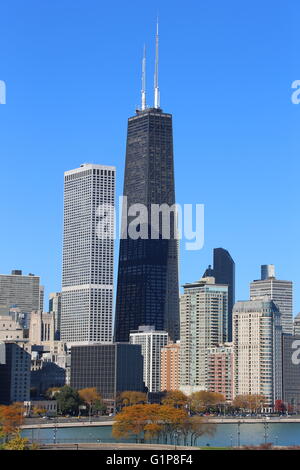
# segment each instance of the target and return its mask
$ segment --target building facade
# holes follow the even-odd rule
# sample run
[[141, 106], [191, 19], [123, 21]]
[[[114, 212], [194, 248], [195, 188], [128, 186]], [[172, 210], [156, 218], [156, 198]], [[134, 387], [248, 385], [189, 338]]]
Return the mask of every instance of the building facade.
[[[176, 237], [176, 221], [174, 173], [172, 115], [164, 112], [159, 108], [146, 108], [129, 119], [128, 124], [124, 186], [123, 194], [126, 202], [123, 206], [123, 217], [122, 237], [120, 244], [116, 306], [115, 341], [128, 341], [130, 332], [142, 325], [154, 325], [157, 331], [167, 331], [172, 341], [179, 339], [179, 296], [178, 273], [178, 245]], [[131, 225], [134, 221], [136, 212], [131, 213], [134, 207], [138, 210], [139, 206], [133, 206], [136, 204], [142, 205], [147, 211], [146, 217], [140, 220], [140, 238], [134, 238], [130, 232]], [[164, 206], [165, 211], [155, 224], [151, 216], [154, 207]], [[163, 232], [164, 223], [169, 227], [169, 233]]]
[[[269, 299], [274, 301], [280, 310], [281, 315], [282, 329], [283, 333], [292, 334], [293, 332], [293, 284], [291, 281], [279, 280], [275, 278], [275, 269], [274, 265], [263, 265], [261, 268], [261, 280], [255, 280], [250, 285], [250, 299], [252, 300], [263, 297], [268, 296]], [[266, 277], [271, 276], [273, 277]]]
[[282, 372], [283, 394], [282, 399], [287, 410], [299, 413], [300, 411], [300, 335], [293, 335], [283, 334], [282, 339]]
[[260, 300], [241, 301], [236, 303], [233, 310], [233, 335], [235, 367], [234, 378], [235, 385], [234, 390], [235, 395], [256, 394], [265, 396], [265, 407], [272, 409], [275, 404], [275, 400], [282, 400], [282, 337], [281, 314], [275, 303], [267, 298]]
[[234, 362], [233, 343], [226, 343], [208, 349], [207, 369], [208, 383], [207, 387], [209, 391], [222, 394], [226, 399], [226, 401], [230, 403], [233, 399], [234, 395]]
[[115, 167], [90, 164], [84, 164], [74, 170], [66, 171], [64, 179], [64, 216], [63, 261], [61, 321], [61, 339], [71, 344], [98, 342], [108, 343], [112, 341], [113, 268], [114, 248], [114, 215]]
[[30, 314], [31, 311], [39, 309], [41, 300], [40, 297], [40, 277], [32, 274], [27, 275], [23, 275], [21, 270], [13, 270], [10, 275], [0, 274], [0, 305], [8, 307], [8, 309], [17, 308], [24, 314]]
[[213, 277], [209, 277], [193, 283], [184, 285], [184, 293], [181, 297], [180, 304], [181, 321], [180, 360], [180, 369], [181, 373], [180, 388], [183, 392], [189, 394], [195, 391], [203, 390], [207, 390], [207, 356], [208, 348], [218, 345], [227, 341], [228, 297], [228, 285], [216, 285]]
[[161, 391], [174, 391], [179, 390], [180, 386], [180, 343], [178, 340], [176, 343], [172, 343], [168, 344], [161, 349], [161, 385], [160, 387]]
[[161, 349], [166, 346], [168, 342], [168, 333], [164, 331], [156, 331], [154, 326], [140, 326], [138, 330], [130, 332], [130, 343], [140, 345], [143, 358], [143, 378], [146, 388], [147, 386], [149, 392], [157, 392], [161, 391]]
[[60, 291], [55, 293], [50, 293], [49, 298], [49, 312], [54, 314], [54, 323], [55, 339], [58, 340], [60, 339], [61, 321], [61, 299], [62, 295]]
[[30, 376], [31, 354], [31, 349], [28, 342], [18, 341], [6, 341], [4, 342], [0, 342], [0, 404], [8, 405], [14, 402], [19, 402], [28, 401], [30, 398]]
[[143, 374], [143, 358], [141, 354], [141, 346], [123, 343], [112, 343], [110, 344], [84, 345], [71, 347], [71, 360], [70, 383], [71, 387], [77, 390], [90, 387], [96, 387], [104, 402], [114, 411], [118, 394], [124, 391], [144, 391]]

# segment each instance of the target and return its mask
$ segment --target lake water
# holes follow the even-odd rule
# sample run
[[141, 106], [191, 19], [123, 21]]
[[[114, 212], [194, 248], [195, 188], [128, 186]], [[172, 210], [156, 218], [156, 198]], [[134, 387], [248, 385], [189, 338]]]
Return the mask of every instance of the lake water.
[[[266, 426], [262, 423], [236, 424], [220, 424], [216, 425], [216, 433], [212, 436], [203, 436], [197, 439], [196, 445], [206, 446], [207, 445], [220, 447], [237, 446], [240, 435], [240, 445], [258, 445], [265, 442], [271, 442], [275, 445], [300, 445], [300, 423], [274, 423], [268, 422]], [[98, 427], [47, 428], [27, 429], [22, 431], [22, 436], [27, 437], [31, 440], [38, 441], [42, 443], [65, 442], [65, 443], [102, 442], [135, 442], [135, 439], [129, 439], [117, 440], [112, 437], [112, 426], [100, 426]], [[177, 444], [181, 444], [179, 438]]]

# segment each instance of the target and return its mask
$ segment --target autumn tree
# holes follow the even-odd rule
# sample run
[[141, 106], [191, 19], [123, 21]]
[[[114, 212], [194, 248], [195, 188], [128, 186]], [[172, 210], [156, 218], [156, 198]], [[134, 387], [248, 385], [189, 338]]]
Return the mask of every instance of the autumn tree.
[[145, 403], [147, 402], [147, 394], [142, 392], [136, 391], [123, 391], [119, 396], [117, 401], [122, 405], [129, 406]]
[[183, 407], [187, 404], [188, 400], [187, 396], [181, 391], [177, 390], [173, 391], [168, 391], [165, 397], [162, 401], [163, 405], [167, 405], [176, 407], [177, 408]]
[[265, 398], [263, 395], [255, 394], [245, 394], [243, 395], [237, 395], [234, 399], [232, 403], [232, 406], [238, 409], [246, 411], [255, 412], [259, 411], [264, 406]]
[[93, 406], [97, 403], [99, 404], [102, 400], [101, 401], [101, 396], [95, 387], [89, 387], [91, 388], [87, 388], [79, 390], [78, 393], [82, 401], [88, 405], [89, 413], [89, 419], [91, 419], [92, 410]]
[[1, 434], [5, 441], [5, 442], [11, 439], [14, 435], [18, 433], [20, 427], [24, 421], [24, 408], [22, 403], [17, 403], [17, 402], [7, 406], [4, 405], [0, 406], [0, 430]]
[[195, 413], [199, 413], [203, 412], [209, 408], [214, 407], [221, 404], [225, 402], [225, 398], [223, 394], [215, 392], [205, 391], [201, 391], [195, 392], [190, 395], [189, 400], [191, 410], [195, 412]]

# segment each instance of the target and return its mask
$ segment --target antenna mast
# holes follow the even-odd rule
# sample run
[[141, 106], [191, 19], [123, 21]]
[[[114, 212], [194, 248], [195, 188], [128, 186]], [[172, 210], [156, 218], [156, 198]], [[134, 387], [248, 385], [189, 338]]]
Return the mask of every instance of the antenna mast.
[[146, 109], [146, 48], [144, 44], [143, 58], [142, 61], [142, 81], [141, 100], [141, 109], [144, 110]]
[[160, 109], [160, 95], [158, 83], [158, 75], [159, 55], [159, 42], [158, 23], [158, 19], [157, 17], [156, 32], [156, 46], [155, 65], [154, 84], [154, 108], [158, 109], [159, 107]]

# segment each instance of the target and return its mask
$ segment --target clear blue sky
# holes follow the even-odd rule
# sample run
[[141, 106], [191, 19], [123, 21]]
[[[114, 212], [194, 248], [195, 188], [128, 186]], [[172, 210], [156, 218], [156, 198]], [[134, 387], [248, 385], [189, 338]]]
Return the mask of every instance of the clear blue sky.
[[0, 149], [1, 161], [0, 184], [1, 218], [0, 245], [0, 273], [19, 268], [40, 275], [47, 292], [60, 290], [63, 192], [63, 172], [86, 162], [116, 165], [118, 177], [117, 194], [122, 193], [127, 119], [133, 113], [140, 98], [140, 62], [143, 43], [148, 45], [148, 98], [152, 101], [153, 66], [155, 19], [158, 11], [160, 19], [160, 84], [162, 109], [174, 114], [174, 138], [177, 200], [181, 203], [205, 203], [205, 247], [199, 252], [181, 252], [181, 283], [199, 279], [212, 257], [212, 248], [221, 246], [229, 250], [236, 262], [237, 299], [248, 299], [250, 281], [259, 277], [260, 264], [275, 263], [278, 278], [294, 280], [295, 314], [300, 310], [299, 242], [300, 238], [299, 203], [300, 105], [291, 104], [291, 82], [300, 78], [299, 23], [300, 6], [298, 1], [224, 0], [142, 2], [138, 1], [60, 0], [8, 0], [1, 3], [0, 54], [0, 79], [7, 83], [7, 105], [0, 105]]

